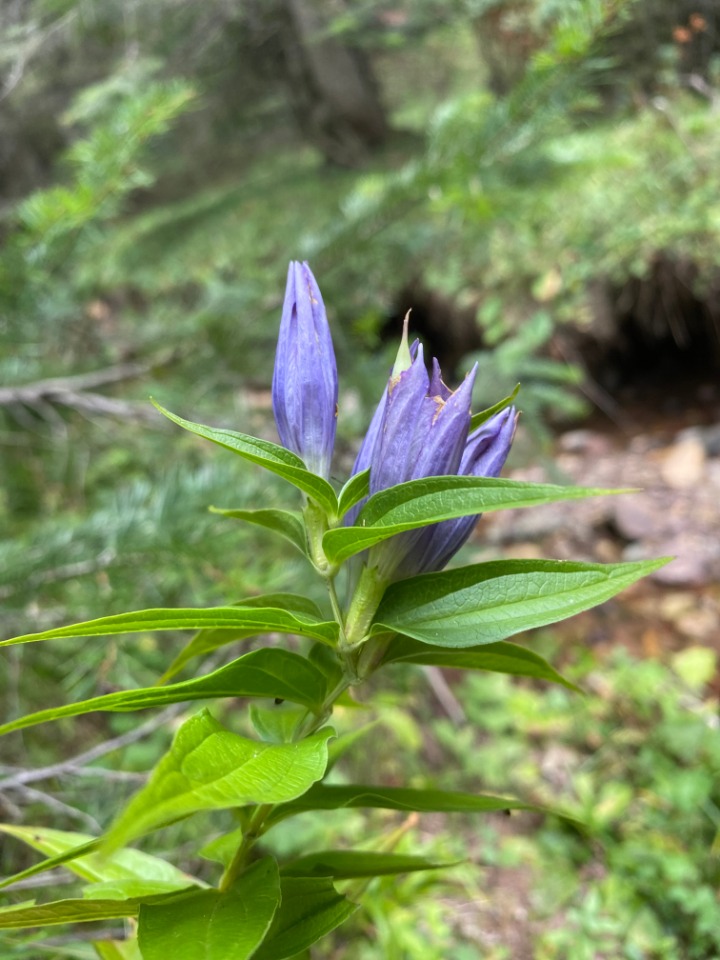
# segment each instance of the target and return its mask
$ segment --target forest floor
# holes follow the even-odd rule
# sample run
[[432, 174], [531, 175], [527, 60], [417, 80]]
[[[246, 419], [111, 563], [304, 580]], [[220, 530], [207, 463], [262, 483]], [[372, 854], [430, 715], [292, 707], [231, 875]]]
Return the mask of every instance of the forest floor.
[[[520, 480], [574, 483], [586, 486], [639, 489], [634, 493], [487, 515], [478, 527], [474, 543], [483, 558], [500, 555], [516, 558], [548, 558], [611, 562], [669, 556], [676, 559], [609, 602], [552, 628], [568, 655], [578, 642], [589, 645], [600, 663], [622, 645], [632, 656], [669, 662], [674, 654], [689, 646], [708, 646], [720, 657], [720, 384], [697, 387], [681, 400], [654, 393], [627, 406], [621, 425], [597, 414], [581, 428], [559, 433], [548, 465], [533, 465], [508, 471], [505, 475]], [[492, 893], [472, 918], [480, 942], [490, 949], [502, 943], [514, 960], [533, 960], [535, 938], [540, 928], [560, 920], [539, 921], [533, 909], [533, 889], [526, 868], [491, 867], [485, 876]], [[510, 818], [497, 824], [501, 833], [523, 832], [529, 828]], [[708, 696], [720, 697], [720, 671], [708, 686]]]

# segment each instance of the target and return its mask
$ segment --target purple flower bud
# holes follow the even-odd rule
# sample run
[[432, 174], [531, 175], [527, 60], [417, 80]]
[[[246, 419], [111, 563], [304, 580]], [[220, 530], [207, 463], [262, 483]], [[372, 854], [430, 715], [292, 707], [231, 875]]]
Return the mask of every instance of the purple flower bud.
[[[437, 360], [433, 359], [430, 377], [424, 365], [422, 347], [415, 343], [408, 352], [406, 316], [401, 344], [392, 374], [356, 459], [353, 475], [370, 467], [370, 495], [405, 481], [433, 476], [452, 475], [487, 477], [498, 476], [510, 451], [518, 415], [513, 407], [501, 411], [469, 436], [471, 396], [476, 372], [475, 367], [456, 391], [452, 392], [443, 382]], [[380, 580], [394, 580], [442, 568], [466, 541], [479, 517], [472, 516], [450, 520], [396, 536], [372, 549], [366, 563], [374, 567]], [[347, 513], [345, 524], [353, 524], [361, 508], [362, 502]]]
[[[518, 415], [514, 407], [509, 407], [492, 417], [468, 437], [458, 472], [461, 476], [498, 477], [510, 451], [517, 423]], [[476, 515], [445, 521], [425, 529], [421, 540], [416, 544], [412, 554], [411, 565], [406, 564], [398, 572], [405, 576], [442, 569], [467, 540], [481, 515]]]
[[328, 479], [335, 438], [338, 391], [336, 362], [326, 313], [320, 291], [307, 263], [290, 262], [278, 342], [272, 387], [273, 410], [281, 444], [302, 458], [309, 470]]

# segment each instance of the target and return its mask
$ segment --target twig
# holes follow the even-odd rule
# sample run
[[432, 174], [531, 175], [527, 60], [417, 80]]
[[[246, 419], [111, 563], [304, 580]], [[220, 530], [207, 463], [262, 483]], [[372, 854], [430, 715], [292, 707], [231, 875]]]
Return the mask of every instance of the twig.
[[17, 57], [0, 89], [0, 101], [4, 100], [18, 85], [22, 79], [26, 67], [35, 54], [39, 51], [47, 39], [54, 33], [75, 19], [78, 14], [78, 10], [71, 10], [53, 23], [45, 30], [30, 37], [25, 47]]
[[[47, 404], [61, 405], [90, 415], [99, 414], [123, 417], [153, 418], [155, 413], [144, 405], [110, 397], [94, 392], [96, 388], [140, 377], [158, 365], [157, 361], [153, 364], [133, 363], [118, 364], [101, 370], [65, 377], [50, 378], [23, 385], [0, 388], [0, 407], [20, 408], [14, 414], [27, 407], [42, 419], [48, 420]], [[174, 353], [160, 361], [161, 365], [171, 362], [175, 357]]]
[[55, 812], [66, 815], [82, 824], [92, 833], [96, 835], [102, 833], [102, 828], [98, 821], [91, 815], [80, 809], [64, 802], [43, 791], [24, 785], [18, 785], [14, 788], [26, 802], [36, 802]]
[[47, 584], [72, 579], [94, 573], [107, 568], [116, 558], [116, 552], [111, 548], [106, 548], [97, 557], [86, 560], [70, 563], [31, 575], [25, 578], [19, 586], [10, 585], [0, 588], [0, 601], [4, 601], [21, 590], [25, 592]]
[[129, 745], [160, 728], [163, 724], [172, 719], [185, 708], [185, 704], [173, 704], [140, 726], [123, 734], [95, 746], [84, 752], [64, 761], [34, 770], [26, 770], [0, 781], [0, 791], [12, 790], [26, 784], [55, 777], [60, 777], [77, 774], [78, 769], [86, 766], [103, 756], [116, 750]]
[[439, 668], [431, 666], [423, 667], [423, 671], [434, 694], [451, 721], [457, 726], [464, 724], [467, 719], [464, 710], [452, 691]]
[[77, 882], [77, 878], [69, 874], [64, 870], [51, 870], [39, 875], [28, 877], [15, 883], [7, 885], [3, 890], [9, 892], [15, 892], [24, 889], [44, 888], [53, 885], [69, 885]]

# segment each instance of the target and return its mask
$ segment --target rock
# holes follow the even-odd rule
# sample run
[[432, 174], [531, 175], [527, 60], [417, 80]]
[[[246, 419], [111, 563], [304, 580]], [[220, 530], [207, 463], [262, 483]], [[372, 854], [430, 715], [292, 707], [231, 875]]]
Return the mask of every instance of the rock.
[[698, 485], [703, 479], [706, 458], [704, 444], [696, 437], [688, 437], [671, 446], [665, 454], [661, 466], [661, 475], [666, 484], [676, 490], [686, 489]]

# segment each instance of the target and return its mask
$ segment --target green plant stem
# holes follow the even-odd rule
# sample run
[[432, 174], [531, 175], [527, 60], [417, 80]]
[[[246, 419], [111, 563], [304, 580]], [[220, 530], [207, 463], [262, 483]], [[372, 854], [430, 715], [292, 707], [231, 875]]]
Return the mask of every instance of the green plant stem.
[[339, 649], [341, 653], [358, 648], [366, 639], [376, 611], [387, 585], [386, 581], [380, 577], [377, 568], [373, 566], [365, 566], [360, 576], [350, 604], [345, 622], [344, 636], [339, 643]]
[[[263, 825], [277, 804], [264, 804], [255, 808], [241, 842], [232, 860], [225, 871], [219, 885], [221, 891], [227, 890], [242, 873], [249, 863], [253, 847], [264, 832]], [[331, 714], [334, 703], [338, 698], [352, 683], [352, 679], [344, 672], [339, 682], [327, 695], [320, 710], [316, 713], [308, 710], [304, 721], [300, 723], [293, 738], [294, 742], [305, 739], [322, 726]]]
[[262, 833], [262, 825], [274, 808], [274, 804], [264, 804], [257, 807], [252, 816], [247, 828], [243, 833], [243, 838], [232, 860], [226, 869], [219, 884], [219, 890], [226, 891], [240, 875], [248, 864], [252, 849], [256, 841]]

